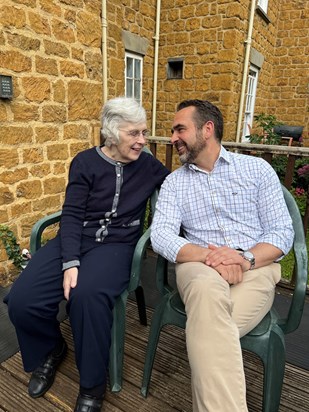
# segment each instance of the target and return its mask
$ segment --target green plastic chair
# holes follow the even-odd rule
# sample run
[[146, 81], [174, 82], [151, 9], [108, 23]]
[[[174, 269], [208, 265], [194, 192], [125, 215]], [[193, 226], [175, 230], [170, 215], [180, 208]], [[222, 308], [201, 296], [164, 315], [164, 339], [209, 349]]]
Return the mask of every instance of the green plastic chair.
[[[135, 292], [140, 322], [143, 325], [147, 326], [146, 308], [143, 289], [140, 282], [140, 277], [141, 269], [146, 249], [150, 244], [150, 227], [141, 236], [136, 246], [132, 260], [130, 280], [128, 287], [119, 297], [116, 301], [113, 311], [113, 324], [111, 334], [111, 340], [110, 357], [109, 372], [110, 388], [111, 392], [119, 392], [122, 388], [122, 376], [124, 351], [126, 305], [128, 296], [131, 292]], [[59, 211], [44, 217], [34, 224], [31, 232], [30, 241], [30, 252], [32, 256], [41, 246], [43, 232], [48, 226], [60, 222], [61, 211]], [[158, 190], [155, 190], [149, 200], [150, 209], [154, 214], [155, 205], [158, 195]], [[146, 217], [146, 208], [142, 220], [142, 223]], [[150, 153], [149, 149], [143, 148], [146, 152]], [[140, 228], [143, 229], [143, 223]]]
[[[257, 354], [263, 362], [264, 370], [263, 397], [263, 412], [275, 412], [279, 409], [285, 366], [285, 335], [296, 330], [300, 323], [305, 300], [308, 270], [308, 255], [301, 216], [297, 205], [293, 197], [287, 189], [282, 186], [285, 200], [292, 219], [295, 233], [293, 248], [295, 259], [295, 286], [290, 307], [286, 318], [281, 318], [273, 308], [254, 329], [240, 340], [242, 348]], [[148, 393], [151, 376], [156, 350], [161, 330], [164, 325], [171, 324], [185, 329], [186, 321], [186, 315], [184, 305], [177, 290], [172, 288], [168, 283], [167, 272], [167, 261], [159, 255], [156, 270], [157, 286], [162, 295], [161, 300], [156, 308], [152, 318], [144, 368], [141, 393], [146, 397]]]

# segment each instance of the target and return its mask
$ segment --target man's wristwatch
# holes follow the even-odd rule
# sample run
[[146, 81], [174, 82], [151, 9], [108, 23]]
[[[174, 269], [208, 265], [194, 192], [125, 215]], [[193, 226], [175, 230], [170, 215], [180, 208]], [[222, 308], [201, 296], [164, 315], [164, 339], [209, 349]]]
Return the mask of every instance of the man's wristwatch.
[[250, 270], [254, 269], [255, 265], [255, 258], [253, 254], [249, 251], [244, 251], [240, 253], [242, 257], [246, 260], [250, 262], [250, 267], [249, 271]]

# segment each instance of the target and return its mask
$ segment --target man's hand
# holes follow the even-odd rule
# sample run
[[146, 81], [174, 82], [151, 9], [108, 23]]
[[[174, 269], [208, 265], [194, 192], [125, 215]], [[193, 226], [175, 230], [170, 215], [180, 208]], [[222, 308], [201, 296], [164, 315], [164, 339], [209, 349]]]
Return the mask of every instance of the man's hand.
[[228, 246], [217, 247], [213, 245], [208, 245], [208, 249], [212, 251], [206, 256], [205, 264], [212, 267], [215, 267], [219, 265], [240, 265], [243, 272], [249, 270], [250, 266], [247, 261], [243, 258], [237, 250], [227, 247]]
[[67, 301], [68, 301], [71, 288], [75, 288], [77, 284], [78, 273], [78, 269], [77, 267], [73, 267], [64, 271], [63, 286], [64, 292], [64, 296]]
[[227, 281], [230, 285], [235, 284], [242, 282], [243, 278], [243, 271], [241, 265], [237, 264], [225, 265], [221, 264], [213, 268], [221, 275], [221, 277]]

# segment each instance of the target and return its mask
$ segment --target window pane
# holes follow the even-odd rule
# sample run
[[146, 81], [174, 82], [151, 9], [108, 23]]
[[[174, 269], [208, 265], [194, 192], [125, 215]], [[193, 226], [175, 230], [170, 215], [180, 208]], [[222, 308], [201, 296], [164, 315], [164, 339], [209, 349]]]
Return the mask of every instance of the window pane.
[[133, 58], [127, 57], [127, 61], [126, 74], [127, 77], [133, 78]]
[[134, 97], [139, 101], [140, 101], [141, 89], [140, 91], [141, 82], [139, 80], [135, 80], [134, 85]]
[[133, 97], [133, 80], [129, 79], [127, 79], [126, 84], [126, 97]]
[[141, 61], [139, 60], [135, 60], [135, 69], [134, 76], [136, 79], [140, 79], [141, 77]]

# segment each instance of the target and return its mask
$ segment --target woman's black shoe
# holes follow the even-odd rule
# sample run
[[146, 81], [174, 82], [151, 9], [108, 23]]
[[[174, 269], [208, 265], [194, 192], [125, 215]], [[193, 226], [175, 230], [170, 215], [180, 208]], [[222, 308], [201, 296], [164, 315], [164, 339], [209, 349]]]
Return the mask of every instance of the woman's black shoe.
[[56, 353], [52, 352], [50, 353], [44, 363], [34, 370], [31, 376], [28, 387], [28, 391], [29, 395], [33, 398], [37, 398], [43, 396], [53, 384], [57, 368], [64, 358], [67, 352], [67, 345], [65, 341], [63, 341], [63, 345], [60, 351]]
[[83, 394], [79, 394], [76, 403], [75, 407], [74, 412], [100, 412], [101, 410], [102, 405], [103, 401], [103, 397], [99, 399], [92, 396]]

